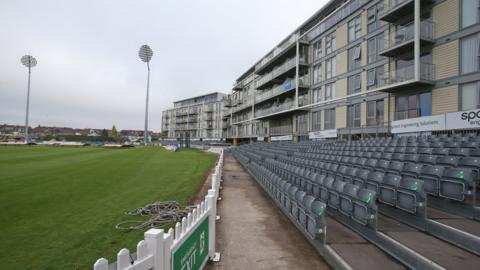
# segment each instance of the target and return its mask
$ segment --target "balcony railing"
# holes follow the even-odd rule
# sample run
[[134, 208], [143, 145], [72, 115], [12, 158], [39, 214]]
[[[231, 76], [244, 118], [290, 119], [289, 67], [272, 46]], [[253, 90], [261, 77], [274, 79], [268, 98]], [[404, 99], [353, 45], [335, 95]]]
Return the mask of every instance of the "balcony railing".
[[[296, 66], [296, 59], [295, 57], [288, 60], [281, 65], [277, 67], [272, 71], [271, 72], [264, 75], [256, 81], [256, 84], [257, 88], [262, 86], [268, 82], [276, 78], [280, 75], [290, 70]], [[300, 65], [301, 64], [305, 64], [306, 62], [305, 60], [302, 56], [299, 60]]]
[[[274, 49], [273, 51], [266, 56], [255, 66], [255, 70], [258, 70], [269, 62], [278, 55], [282, 53], [286, 49], [296, 42], [299, 37], [299, 35], [298, 34], [294, 34], [287, 40]], [[301, 40], [307, 40], [305, 39], [301, 38], [303, 39]]]
[[[393, 71], [385, 73], [384, 75], [379, 78], [378, 87], [382, 87], [408, 81], [415, 79], [415, 69], [413, 65], [402, 68]], [[425, 63], [420, 63], [420, 80], [425, 81], [435, 81], [435, 69], [433, 64]]]
[[235, 106], [232, 112], [234, 113], [242, 110], [248, 107], [251, 107], [253, 102], [253, 101], [252, 97], [248, 96], [246, 96], [245, 99], [240, 102], [236, 103], [240, 105]]
[[[383, 50], [384, 52], [400, 45], [414, 40], [415, 34], [414, 27], [414, 23], [412, 22], [404, 26], [397, 26], [397, 29], [391, 33], [385, 41], [385, 46]], [[420, 38], [426, 40], [434, 40], [434, 33], [435, 25], [432, 20], [425, 20], [420, 22]]]
[[291, 125], [288, 125], [284, 126], [279, 126], [271, 127], [270, 130], [271, 135], [278, 135], [291, 134], [293, 131], [293, 126]]
[[275, 113], [291, 109], [294, 107], [294, 102], [292, 101], [287, 101], [280, 104], [271, 106], [271, 107], [263, 109], [259, 109], [259, 110], [255, 112], [255, 116], [258, 117], [259, 117]]
[[384, 0], [383, 3], [383, 10], [380, 15], [387, 13], [393, 9], [394, 9], [404, 3], [413, 0]]
[[[285, 83], [274, 88], [273, 89], [264, 91], [260, 94], [256, 96], [255, 101], [257, 103], [258, 103], [271, 98], [279, 95], [288, 91], [292, 90], [296, 88], [296, 80], [294, 79], [289, 81], [292, 83], [288, 84], [288, 85]], [[299, 79], [299, 87], [308, 87], [309, 83], [308, 76], [304, 76]]]

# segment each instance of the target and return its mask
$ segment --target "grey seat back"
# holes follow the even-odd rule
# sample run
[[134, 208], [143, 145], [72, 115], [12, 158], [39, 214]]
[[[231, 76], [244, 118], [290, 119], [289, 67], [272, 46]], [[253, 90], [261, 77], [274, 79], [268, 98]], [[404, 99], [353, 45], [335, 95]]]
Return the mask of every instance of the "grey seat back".
[[370, 220], [374, 219], [373, 212], [372, 210], [376, 210], [376, 202], [375, 204], [376, 196], [376, 192], [368, 189], [360, 189], [357, 194], [357, 196], [353, 202], [352, 219], [358, 223], [365, 226], [369, 223]]
[[446, 198], [459, 201], [464, 201], [469, 188], [472, 184], [474, 180], [474, 174], [471, 168], [447, 168], [444, 172], [443, 176], [440, 180], [439, 195]]
[[414, 178], [408, 177], [403, 177], [400, 183], [400, 186], [397, 191], [396, 206], [398, 208], [411, 213], [416, 213], [419, 203], [423, 202], [425, 195], [423, 187], [423, 181]]
[[389, 174], [384, 177], [383, 182], [379, 184], [379, 201], [382, 201], [380, 202], [393, 206], [397, 205], [396, 204], [396, 192], [398, 187], [400, 186], [401, 178], [400, 176], [391, 174]]

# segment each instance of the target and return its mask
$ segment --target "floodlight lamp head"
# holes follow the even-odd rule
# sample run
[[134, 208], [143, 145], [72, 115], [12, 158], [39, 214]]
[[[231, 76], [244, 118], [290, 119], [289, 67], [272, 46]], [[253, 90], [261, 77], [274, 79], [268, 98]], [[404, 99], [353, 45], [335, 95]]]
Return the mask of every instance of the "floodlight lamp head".
[[142, 61], [144, 62], [148, 62], [152, 59], [153, 53], [152, 49], [147, 45], [142, 45], [140, 48], [139, 52], [139, 56]]
[[33, 56], [29, 55], [24, 55], [21, 59], [21, 63], [25, 66], [29, 68], [32, 68], [36, 66], [37, 65], [37, 61]]

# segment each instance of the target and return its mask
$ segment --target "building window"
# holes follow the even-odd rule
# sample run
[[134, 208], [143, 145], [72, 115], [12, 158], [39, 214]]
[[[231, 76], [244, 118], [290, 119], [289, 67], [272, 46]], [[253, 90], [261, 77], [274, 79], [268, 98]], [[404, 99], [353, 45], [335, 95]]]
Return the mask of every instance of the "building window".
[[314, 84], [318, 83], [322, 81], [321, 64], [318, 64], [314, 66], [313, 71], [313, 82]]
[[464, 28], [480, 22], [480, 17], [479, 19], [480, 13], [479, 11], [480, 7], [480, 1], [476, 0], [463, 0], [461, 1], [462, 9], [462, 15], [461, 13], [462, 21], [462, 27]]
[[395, 119], [399, 120], [418, 117], [425, 116], [430, 116], [432, 113], [432, 97], [431, 92], [424, 92], [424, 93], [407, 96], [400, 96], [396, 98], [395, 111]]
[[335, 99], [335, 85], [334, 83], [330, 83], [325, 85], [325, 101], [332, 100], [334, 97]]
[[361, 36], [361, 21], [360, 16], [357, 16], [357, 17], [348, 22], [348, 41], [351, 42], [357, 39]]
[[479, 62], [480, 52], [480, 34], [476, 34], [465, 38], [461, 39], [461, 70], [462, 74], [464, 74], [479, 71], [479, 66], [480, 60]]
[[321, 130], [321, 111], [315, 111], [317, 112], [312, 112], [312, 130], [314, 131]]
[[322, 55], [322, 47], [321, 40], [319, 40], [313, 44], [313, 54], [314, 60], [319, 60]]
[[329, 79], [335, 76], [336, 74], [336, 58], [334, 57], [331, 58], [326, 60], [326, 79]]
[[322, 101], [322, 91], [321, 87], [314, 89], [313, 92], [313, 103], [316, 103]]
[[384, 67], [383, 65], [369, 70], [367, 72], [367, 89], [369, 90], [374, 89], [380, 87], [382, 87], [384, 84], [383, 75], [384, 77]]
[[361, 49], [360, 45], [353, 47], [348, 50], [348, 65], [349, 71], [356, 69], [361, 67]]
[[348, 127], [360, 127], [361, 123], [360, 116], [360, 103], [356, 103], [358, 104], [355, 104], [347, 106], [347, 121]]
[[335, 129], [335, 108], [331, 108], [333, 109], [328, 109], [324, 110], [324, 129], [326, 130], [331, 129]]
[[335, 31], [330, 34], [326, 36], [325, 40], [326, 46], [325, 44], [326, 54], [329, 54], [336, 50], [336, 35]]
[[384, 33], [383, 33], [371, 38], [367, 41], [367, 47], [368, 55], [367, 59], [368, 64], [374, 63], [374, 62], [385, 59], [385, 57], [379, 55], [379, 52], [383, 50], [384, 48]]
[[361, 73], [359, 73], [348, 77], [348, 95], [354, 94], [355, 93], [360, 92], [361, 88]]
[[307, 116], [307, 114], [300, 114], [302, 115], [297, 115], [296, 119], [296, 123], [297, 131], [302, 132], [308, 131]]
[[376, 126], [382, 124], [384, 120], [384, 101], [385, 100], [381, 99], [380, 100], [372, 101], [367, 102], [367, 125], [370, 126]]
[[480, 82], [472, 82], [474, 83], [469, 83], [461, 85], [461, 110], [471, 110], [480, 108]]
[[378, 14], [384, 9], [383, 4], [377, 4], [377, 5], [370, 7], [367, 11], [367, 29], [368, 33], [370, 33], [382, 26], [382, 21], [378, 19]]

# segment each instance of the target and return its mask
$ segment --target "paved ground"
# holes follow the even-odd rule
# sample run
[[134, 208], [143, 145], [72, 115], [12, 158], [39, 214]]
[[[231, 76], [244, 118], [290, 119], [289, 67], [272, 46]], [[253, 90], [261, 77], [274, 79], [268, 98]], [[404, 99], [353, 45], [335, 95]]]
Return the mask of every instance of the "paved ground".
[[221, 254], [221, 261], [216, 263], [209, 263], [205, 269], [246, 269], [250, 270], [261, 269], [330, 269], [326, 263], [315, 251], [300, 233], [280, 211], [250, 176], [229, 153], [225, 158], [223, 188], [221, 192], [222, 199], [218, 205], [218, 213], [221, 217], [217, 224], [217, 249]]

